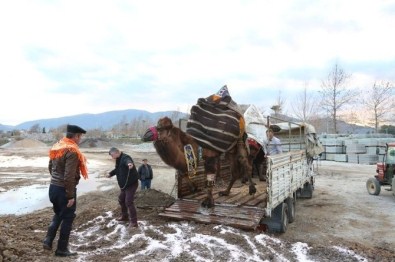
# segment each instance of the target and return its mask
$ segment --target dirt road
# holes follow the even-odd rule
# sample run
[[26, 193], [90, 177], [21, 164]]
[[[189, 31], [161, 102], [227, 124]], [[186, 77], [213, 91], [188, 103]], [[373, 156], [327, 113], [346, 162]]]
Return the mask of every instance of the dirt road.
[[[395, 261], [395, 199], [390, 192], [383, 190], [380, 196], [369, 196], [364, 185], [368, 178], [374, 175], [375, 166], [322, 162], [318, 166], [315, 190], [312, 199], [298, 200], [296, 207], [296, 221], [291, 224], [285, 234], [268, 234], [239, 230], [231, 227], [165, 220], [158, 216], [161, 209], [173, 201], [170, 195], [174, 185], [174, 170], [165, 166], [151, 147], [126, 147], [122, 149], [131, 154], [136, 162], [140, 162], [142, 158], [148, 158], [154, 169], [154, 179], [152, 183], [155, 190], [139, 191], [136, 200], [138, 210], [140, 227], [134, 231], [128, 232], [122, 224], [117, 223], [114, 219], [119, 213], [117, 198], [118, 189], [115, 180], [104, 178], [104, 174], [110, 170], [114, 164], [107, 154], [108, 148], [82, 149], [89, 161], [90, 173], [94, 174], [90, 180], [80, 182], [95, 184], [95, 186], [78, 198], [77, 216], [71, 238], [71, 248], [79, 252], [79, 261], [244, 261]], [[57, 259], [52, 253], [43, 251], [41, 243], [52, 214], [50, 206], [31, 212], [27, 209], [22, 215], [0, 215], [0, 261], [75, 261], [75, 259]], [[46, 166], [48, 148], [9, 148], [0, 150], [0, 197], [15, 190], [37, 184], [41, 185], [42, 190], [47, 190], [49, 178]], [[31, 196], [26, 196], [24, 201], [33, 206], [35, 199]], [[7, 205], [1, 205], [0, 211], [4, 211]]]

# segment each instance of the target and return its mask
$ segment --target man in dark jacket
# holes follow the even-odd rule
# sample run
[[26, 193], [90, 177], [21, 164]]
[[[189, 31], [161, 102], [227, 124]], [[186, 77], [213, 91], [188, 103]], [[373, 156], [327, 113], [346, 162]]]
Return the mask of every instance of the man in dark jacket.
[[43, 248], [47, 250], [52, 250], [52, 243], [60, 226], [60, 231], [58, 243], [55, 255], [63, 257], [77, 255], [77, 253], [69, 251], [68, 246], [69, 238], [72, 228], [73, 221], [75, 217], [77, 195], [76, 192], [76, 187], [80, 179], [81, 174], [86, 180], [88, 176], [86, 162], [84, 155], [80, 151], [78, 145], [80, 143], [82, 135], [87, 132], [80, 127], [73, 125], [67, 125], [67, 129], [66, 136], [58, 142], [54, 144], [49, 153], [49, 163], [48, 167], [51, 175], [51, 180], [49, 188], [49, 197], [53, 207], [54, 215], [48, 229], [46, 237], [43, 243]]
[[147, 159], [143, 159], [143, 163], [138, 169], [139, 178], [141, 182], [141, 188], [142, 190], [151, 188], [151, 182], [153, 178], [153, 172], [151, 166], [147, 163]]
[[137, 214], [136, 209], [134, 203], [134, 199], [135, 193], [138, 187], [138, 175], [137, 170], [133, 162], [132, 158], [128, 155], [122, 152], [114, 147], [110, 149], [109, 153], [114, 160], [115, 158], [115, 169], [111, 171], [108, 175], [109, 178], [116, 175], [119, 186], [121, 190], [118, 199], [121, 209], [122, 215], [116, 220], [121, 221], [129, 221], [129, 228], [138, 228], [137, 218]]

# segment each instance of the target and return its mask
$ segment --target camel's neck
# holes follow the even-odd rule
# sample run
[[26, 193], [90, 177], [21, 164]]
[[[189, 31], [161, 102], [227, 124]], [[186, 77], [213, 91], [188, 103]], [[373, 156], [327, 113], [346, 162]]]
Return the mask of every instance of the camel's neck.
[[165, 139], [156, 141], [154, 145], [158, 154], [161, 158], [167, 165], [171, 166], [180, 171], [185, 172], [187, 171], [187, 165], [184, 152], [184, 146], [188, 144], [192, 145], [195, 154], [197, 157], [197, 152], [198, 146], [196, 142], [192, 137], [183, 132], [178, 128], [172, 128], [169, 133], [169, 134]]

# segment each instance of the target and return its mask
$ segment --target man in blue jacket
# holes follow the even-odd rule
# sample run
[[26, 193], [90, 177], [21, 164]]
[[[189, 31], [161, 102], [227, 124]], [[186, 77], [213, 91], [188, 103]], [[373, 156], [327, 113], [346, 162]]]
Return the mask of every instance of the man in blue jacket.
[[147, 159], [143, 159], [143, 163], [138, 169], [139, 178], [141, 182], [141, 188], [142, 190], [151, 188], [151, 182], [153, 178], [153, 172], [151, 166], [147, 163]]
[[115, 168], [108, 175], [109, 178], [116, 175], [119, 187], [120, 187], [120, 193], [118, 199], [121, 209], [122, 215], [116, 220], [121, 221], [129, 221], [129, 228], [138, 228], [137, 217], [137, 212], [135, 207], [134, 202], [135, 193], [138, 187], [138, 174], [135, 166], [131, 157], [118, 149], [114, 147], [110, 149], [109, 154], [115, 161]]

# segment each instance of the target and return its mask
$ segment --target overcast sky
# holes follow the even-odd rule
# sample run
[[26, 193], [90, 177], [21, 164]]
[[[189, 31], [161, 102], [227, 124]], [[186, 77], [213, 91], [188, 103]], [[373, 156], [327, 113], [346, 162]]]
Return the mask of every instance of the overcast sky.
[[126, 109], [143, 109], [151, 112], [173, 110], [187, 111], [201, 97], [206, 97], [218, 91], [226, 83], [233, 99], [239, 103], [256, 105], [269, 111], [281, 91], [289, 104], [306, 85], [311, 92], [318, 90], [322, 82], [336, 62], [353, 77], [350, 85], [359, 88], [369, 88], [377, 80], [393, 81], [395, 74], [395, 1], [378, 0], [354, 1], [347, 0], [253, 1], [203, 1], [158, 1], [88, 1], [17, 0], [0, 2], [0, 84], [1, 88], [0, 115], [0, 124], [14, 125], [31, 120]]

